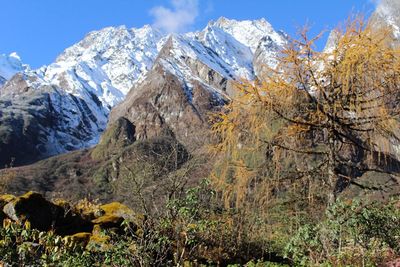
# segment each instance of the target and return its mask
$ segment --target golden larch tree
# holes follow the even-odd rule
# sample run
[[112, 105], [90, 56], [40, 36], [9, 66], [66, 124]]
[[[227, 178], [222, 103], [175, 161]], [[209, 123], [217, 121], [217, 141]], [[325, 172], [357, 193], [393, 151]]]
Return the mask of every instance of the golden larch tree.
[[225, 192], [227, 203], [234, 203], [238, 204], [244, 200], [254, 200], [254, 194], [261, 183], [266, 184], [271, 190], [263, 191], [258, 200], [267, 198], [274, 193], [274, 186], [290, 181], [308, 180], [326, 188], [328, 192], [326, 202], [332, 203], [343, 188], [367, 171], [372, 171], [396, 174], [399, 170], [395, 146], [399, 141], [399, 112], [400, 64], [399, 49], [393, 45], [391, 29], [377, 29], [364, 23], [362, 19], [356, 19], [347, 23], [343, 30], [336, 29], [337, 39], [333, 47], [322, 52], [315, 50], [315, 42], [318, 38], [308, 39], [306, 30], [302, 32], [300, 40], [292, 40], [278, 57], [278, 66], [256, 82], [242, 82], [238, 84], [238, 93], [218, 117], [213, 129], [219, 141], [213, 148], [219, 155], [220, 160], [214, 175], [215, 182]]

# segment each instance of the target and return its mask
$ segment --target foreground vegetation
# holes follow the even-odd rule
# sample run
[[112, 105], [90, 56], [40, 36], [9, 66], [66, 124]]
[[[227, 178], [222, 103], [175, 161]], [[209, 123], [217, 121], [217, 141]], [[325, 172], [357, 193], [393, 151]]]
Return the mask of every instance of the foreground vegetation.
[[[258, 221], [232, 210], [221, 209], [214, 205], [216, 198], [208, 183], [204, 182], [200, 185], [187, 191], [184, 199], [170, 203], [164, 208], [169, 210], [165, 216], [157, 218], [146, 218], [141, 223], [125, 220], [119, 225], [111, 227], [95, 227], [92, 233], [76, 233], [72, 235], [59, 235], [54, 230], [42, 231], [33, 228], [29, 221], [21, 222], [5, 219], [0, 230], [0, 253], [2, 257], [2, 263], [11, 266], [173, 266], [183, 266], [245, 264], [249, 266], [285, 266], [289, 265], [304, 266], [318, 265], [335, 266], [372, 266], [387, 263], [396, 258], [400, 252], [400, 212], [398, 199], [384, 203], [373, 202], [367, 203], [357, 200], [344, 202], [339, 200], [327, 209], [322, 221], [304, 223], [308, 215], [286, 215], [276, 219], [272, 229], [254, 232], [255, 228], [259, 229], [268, 227], [265, 222]], [[74, 209], [77, 214], [99, 209], [101, 206], [81, 202]], [[24, 216], [22, 210], [19, 216]]]
[[[312, 50], [315, 41], [302, 32], [302, 39], [293, 41], [278, 57], [278, 67], [254, 84], [240, 83], [236, 97], [213, 120], [213, 139], [210, 153], [188, 151], [171, 137], [137, 142], [131, 134], [129, 121], [122, 119], [104, 135], [102, 144], [82, 156], [86, 161], [103, 163], [98, 170], [85, 167], [92, 184], [99, 186], [103, 194], [115, 194], [134, 210], [123, 206], [123, 212], [110, 211], [110, 206], [87, 202], [68, 204], [64, 201], [47, 202], [39, 195], [32, 193], [19, 197], [3, 196], [3, 226], [0, 230], [0, 254], [5, 265], [18, 266], [168, 266], [228, 265], [267, 266], [364, 266], [387, 265], [400, 257], [400, 202], [398, 196], [398, 177], [400, 165], [395, 147], [399, 137], [400, 58], [398, 49], [392, 46], [390, 29], [375, 30], [358, 19], [349, 23], [345, 29], [337, 32], [338, 38], [332, 50], [322, 53]], [[40, 212], [34, 216], [30, 205], [32, 196], [50, 210], [60, 210], [54, 220], [39, 225]], [[69, 231], [59, 227], [58, 221], [75, 221], [77, 217], [83, 219], [84, 231]], [[10, 170], [2, 181], [5, 186], [12, 182], [16, 174]], [[72, 171], [54, 160], [63, 175]], [[27, 209], [11, 209], [19, 201], [26, 203]], [[122, 207], [114, 203], [111, 207]]]

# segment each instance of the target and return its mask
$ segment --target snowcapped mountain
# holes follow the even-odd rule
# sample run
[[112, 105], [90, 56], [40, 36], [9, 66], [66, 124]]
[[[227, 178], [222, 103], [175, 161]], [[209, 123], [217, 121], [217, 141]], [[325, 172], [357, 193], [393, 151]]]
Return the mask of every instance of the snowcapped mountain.
[[124, 26], [115, 28], [111, 27], [98, 31], [89, 33], [82, 41], [65, 50], [56, 60], [56, 62], [50, 65], [43, 70], [43, 78], [50, 83], [64, 88], [67, 92], [80, 96], [86, 91], [90, 91], [96, 95], [102, 103], [105, 108], [109, 110], [114, 105], [123, 100], [125, 96], [135, 83], [143, 77], [151, 67], [157, 55], [161, 45], [159, 42], [162, 37], [161, 33], [148, 26], [138, 29], [128, 29]]
[[371, 22], [377, 27], [382, 26], [389, 26], [393, 28], [393, 32], [395, 37], [400, 40], [400, 1], [396, 0], [381, 0], [378, 5], [375, 12], [374, 13], [371, 18]]
[[[275, 31], [265, 19], [253, 21], [238, 21], [221, 18], [209, 23], [202, 31], [183, 34], [165, 35], [150, 26], [145, 26], [139, 29], [128, 29], [124, 27], [110, 27], [89, 33], [83, 40], [68, 48], [51, 64], [36, 70], [31, 70], [20, 62], [19, 58], [14, 54], [7, 57], [0, 57], [0, 72], [3, 82], [8, 80], [0, 91], [0, 105], [4, 105], [0, 117], [0, 125], [6, 125], [19, 133], [14, 136], [24, 139], [27, 132], [23, 128], [37, 123], [25, 118], [39, 118], [40, 124], [33, 131], [39, 138], [26, 140], [32, 148], [32, 155], [42, 157], [91, 146], [97, 143], [109, 120], [111, 123], [120, 116], [128, 117], [142, 132], [138, 130], [137, 135], [146, 138], [150, 132], [158, 133], [157, 126], [178, 136], [183, 140], [191, 134], [190, 130], [183, 133], [182, 126], [195, 131], [191, 125], [201, 125], [206, 121], [205, 113], [226, 102], [230, 94], [230, 87], [233, 81], [243, 79], [254, 80], [264, 65], [273, 66], [276, 53], [286, 42], [285, 34]], [[34, 101], [36, 109], [26, 108]], [[9, 145], [12, 141], [12, 135], [6, 135]], [[16, 130], [13, 125], [23, 125]], [[0, 128], [0, 144], [2, 139], [2, 133]], [[22, 73], [12, 77], [17, 71]], [[114, 109], [110, 120], [109, 114]], [[47, 124], [46, 119], [53, 123]], [[7, 119], [7, 123], [1, 121]], [[8, 160], [4, 159], [0, 164]]]
[[26, 65], [22, 64], [20, 57], [15, 52], [8, 55], [0, 54], [0, 86], [1, 86], [9, 79], [14, 75], [19, 72], [26, 71], [29, 67]]
[[221, 29], [225, 32], [229, 34], [238, 41], [249, 48], [254, 54], [258, 47], [261, 39], [268, 36], [278, 45], [283, 46], [286, 42], [286, 38], [284, 33], [280, 31], [278, 32], [274, 30], [271, 24], [267, 22], [264, 18], [257, 20], [252, 21], [248, 20], [241, 21], [233, 20], [222, 17], [217, 20], [218, 21], [208, 23], [210, 27], [211, 26], [216, 27]]
[[[232, 82], [243, 79], [254, 80], [256, 76], [256, 71], [266, 64], [273, 67], [276, 54], [287, 41], [284, 34], [275, 32], [265, 20], [240, 22], [221, 18], [215, 22], [210, 22], [205, 29], [199, 32], [180, 35], [173, 34], [169, 36], [154, 63], [152, 70], [148, 72], [144, 81], [131, 90], [124, 101], [113, 109], [110, 116], [110, 124], [116, 121], [121, 117], [125, 117], [134, 124], [136, 131], [136, 139], [144, 139], [168, 133], [189, 148], [194, 147], [197, 141], [204, 138], [204, 130], [208, 125], [207, 114], [230, 99]], [[259, 56], [255, 61], [255, 52]], [[251, 33], [243, 36], [244, 32]]]

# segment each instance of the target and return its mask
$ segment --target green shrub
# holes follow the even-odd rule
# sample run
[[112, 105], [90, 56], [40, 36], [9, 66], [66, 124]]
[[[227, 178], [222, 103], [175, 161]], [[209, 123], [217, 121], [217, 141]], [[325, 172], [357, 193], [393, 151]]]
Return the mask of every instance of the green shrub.
[[4, 220], [4, 227], [0, 228], [0, 253], [2, 262], [11, 266], [105, 266], [128, 266], [132, 265], [134, 259], [132, 256], [131, 246], [133, 242], [132, 238], [127, 236], [120, 236], [110, 232], [106, 234], [111, 236], [109, 249], [105, 251], [91, 251], [85, 248], [85, 246], [77, 242], [72, 242], [68, 239], [57, 235], [52, 232], [41, 232], [35, 229], [31, 229], [29, 223], [22, 225], [6, 220]]
[[381, 203], [377, 202], [369, 203], [364, 203], [359, 200], [349, 201], [343, 201], [339, 200], [333, 205], [327, 208], [324, 220], [317, 224], [306, 224], [301, 226], [285, 248], [286, 256], [289, 257], [296, 263], [303, 266], [323, 264], [344, 265], [375, 265], [389, 260], [396, 255], [400, 255], [400, 211], [396, 206], [399, 201], [393, 200], [387, 203]]

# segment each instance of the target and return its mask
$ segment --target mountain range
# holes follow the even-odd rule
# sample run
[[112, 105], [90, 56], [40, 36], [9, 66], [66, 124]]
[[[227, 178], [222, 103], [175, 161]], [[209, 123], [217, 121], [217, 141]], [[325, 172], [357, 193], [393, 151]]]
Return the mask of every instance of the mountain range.
[[[97, 194], [108, 189], [101, 186], [120, 177], [124, 166], [139, 157], [161, 164], [158, 151], [175, 151], [178, 155], [177, 166], [188, 161], [189, 155], [208, 139], [209, 114], [219, 109], [233, 97], [235, 84], [245, 80], [255, 81], [262, 80], [264, 75], [277, 64], [276, 57], [290, 40], [284, 32], [275, 30], [265, 19], [239, 21], [222, 17], [211, 22], [201, 31], [178, 34], [166, 34], [148, 25], [138, 29], [129, 29], [124, 26], [107, 28], [87, 34], [83, 40], [65, 50], [52, 64], [35, 69], [23, 64], [17, 54], [0, 55], [0, 168], [12, 165], [21, 166], [33, 163], [45, 158], [49, 159], [18, 169], [18, 174], [11, 187], [14, 192], [22, 192], [27, 189], [45, 192], [73, 192], [72, 187], [85, 187], [85, 194]], [[395, 36], [399, 37], [400, 23], [397, 16], [400, 12], [400, 6], [393, 1], [383, 0], [371, 17], [370, 22], [375, 27], [386, 25], [392, 27]], [[335, 44], [335, 31], [333, 30], [324, 50], [329, 51]], [[150, 155], [149, 150], [154, 150], [155, 154]], [[164, 175], [172, 170], [163, 170]]]
[[124, 26], [107, 28], [89, 33], [83, 40], [68, 48], [51, 64], [34, 70], [23, 64], [15, 53], [9, 56], [1, 55], [0, 60], [0, 152], [0, 167], [10, 163], [18, 165], [30, 163], [46, 157], [93, 146], [99, 142], [100, 137], [107, 125], [122, 116], [127, 117], [136, 127], [136, 139], [146, 139], [163, 131], [175, 136], [184, 143], [189, 144], [192, 136], [206, 120], [205, 114], [229, 100], [232, 83], [241, 79], [254, 80], [262, 73], [265, 65], [274, 66], [274, 57], [287, 41], [287, 36], [282, 32], [277, 31], [264, 19], [252, 21], [238, 21], [221, 18], [216, 21], [212, 21], [201, 31], [182, 34], [164, 34], [148, 25], [138, 29], [129, 29]]

